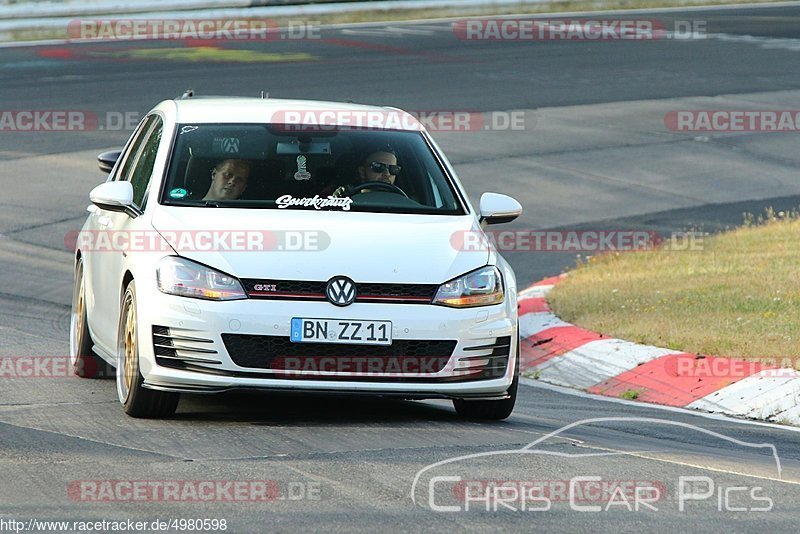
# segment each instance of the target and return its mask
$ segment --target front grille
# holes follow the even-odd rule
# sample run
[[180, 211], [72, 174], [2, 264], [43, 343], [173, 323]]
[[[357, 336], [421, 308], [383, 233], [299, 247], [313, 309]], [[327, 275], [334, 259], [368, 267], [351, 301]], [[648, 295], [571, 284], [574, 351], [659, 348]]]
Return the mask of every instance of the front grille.
[[435, 374], [445, 367], [458, 343], [454, 340], [396, 340], [389, 346], [318, 343], [292, 343], [288, 337], [238, 334], [222, 334], [222, 339], [233, 362], [240, 367], [281, 371], [351, 372], [361, 374], [379, 373], [394, 374], [412, 373], [419, 374]]
[[391, 300], [395, 299], [400, 300], [410, 300], [414, 299], [428, 303], [433, 299], [438, 288], [438, 285], [413, 284], [393, 284], [371, 283], [357, 284], [357, 295], [356, 302], [360, 299], [367, 299], [378, 300], [382, 298], [386, 300]]
[[[242, 282], [248, 297], [256, 299], [289, 300], [306, 300], [323, 301], [327, 300], [325, 293], [327, 282], [320, 281], [275, 280], [263, 279], [243, 279]], [[435, 295], [439, 285], [431, 284], [362, 283], [356, 283], [357, 295], [355, 302], [415, 303], [422, 304], [429, 304]]]
[[[325, 294], [326, 282], [285, 280], [276, 280], [242, 279], [245, 291], [252, 298], [291, 298], [291, 296], [325, 299]], [[259, 286], [257, 290], [255, 286]]]

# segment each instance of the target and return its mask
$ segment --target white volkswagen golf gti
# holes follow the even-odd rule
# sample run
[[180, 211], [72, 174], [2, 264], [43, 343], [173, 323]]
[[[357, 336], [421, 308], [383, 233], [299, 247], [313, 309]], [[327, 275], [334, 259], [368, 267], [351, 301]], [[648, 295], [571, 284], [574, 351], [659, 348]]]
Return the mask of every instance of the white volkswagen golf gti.
[[504, 419], [513, 411], [518, 384], [519, 348], [515, 275], [482, 232], [485, 225], [511, 221], [523, 211], [517, 200], [500, 194], [484, 193], [477, 211], [471, 205], [453, 169], [431, 137], [411, 115], [396, 109], [325, 102], [245, 98], [185, 97], [160, 103], [142, 120], [122, 151], [102, 154], [98, 159], [109, 178], [90, 192], [89, 216], [76, 240], [70, 348], [75, 373], [86, 378], [116, 375], [118, 398], [129, 416], [164, 417], [174, 414], [181, 393], [211, 393], [239, 389], [316, 394], [366, 395], [412, 399], [451, 399], [458, 413], [469, 418]]

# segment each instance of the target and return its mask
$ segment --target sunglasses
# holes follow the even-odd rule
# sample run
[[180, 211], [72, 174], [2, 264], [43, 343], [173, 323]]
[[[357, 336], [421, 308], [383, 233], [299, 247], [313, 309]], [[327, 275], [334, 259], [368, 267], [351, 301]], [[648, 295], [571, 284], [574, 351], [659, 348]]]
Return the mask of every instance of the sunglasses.
[[376, 161], [370, 162], [370, 168], [373, 172], [378, 173], [383, 173], [387, 168], [390, 175], [396, 175], [400, 172], [402, 167], [398, 165], [393, 165], [380, 162]]

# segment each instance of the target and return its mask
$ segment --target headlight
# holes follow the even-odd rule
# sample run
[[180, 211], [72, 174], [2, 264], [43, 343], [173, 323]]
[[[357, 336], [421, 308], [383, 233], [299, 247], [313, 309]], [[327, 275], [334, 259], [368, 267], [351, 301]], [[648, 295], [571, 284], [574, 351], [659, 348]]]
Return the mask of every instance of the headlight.
[[180, 257], [170, 256], [159, 261], [156, 271], [157, 282], [159, 290], [164, 293], [182, 296], [213, 300], [228, 300], [243, 299], [247, 297], [239, 281], [234, 277]]
[[470, 307], [492, 305], [502, 302], [504, 298], [502, 279], [499, 270], [493, 266], [487, 266], [445, 283], [440, 286], [434, 299], [433, 303], [452, 307]]

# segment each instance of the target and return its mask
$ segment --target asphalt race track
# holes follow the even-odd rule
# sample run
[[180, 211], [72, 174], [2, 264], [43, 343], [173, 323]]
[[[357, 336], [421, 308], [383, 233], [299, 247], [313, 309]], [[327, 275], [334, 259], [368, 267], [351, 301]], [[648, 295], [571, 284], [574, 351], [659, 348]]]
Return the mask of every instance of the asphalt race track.
[[[126, 115], [134, 122], [158, 102], [192, 87], [200, 94], [244, 95], [357, 101], [422, 111], [441, 110], [481, 112], [487, 125], [470, 131], [434, 131], [474, 200], [487, 190], [510, 194], [522, 202], [526, 213], [507, 228], [522, 232], [547, 229], [682, 231], [716, 231], [741, 222], [743, 213], [800, 206], [798, 133], [702, 133], [669, 131], [663, 119], [670, 111], [700, 109], [797, 109], [800, 96], [800, 4], [774, 7], [659, 12], [618, 17], [705, 22], [708, 38], [635, 41], [494, 41], [457, 39], [448, 23], [441, 21], [325, 28], [318, 39], [233, 42], [103, 42], [0, 47], [0, 111], [79, 110], [98, 118], [94, 126], [71, 132], [0, 130], [0, 356], [64, 358], [67, 354], [73, 261], [63, 238], [82, 225], [90, 189], [104, 180], [93, 159], [98, 152], [123, 144], [132, 131], [118, 120]], [[554, 530], [575, 531], [795, 532], [800, 506], [800, 434], [790, 428], [706, 417], [571, 394], [530, 381], [521, 391], [515, 413], [506, 422], [483, 424], [459, 419], [449, 403], [262, 396], [231, 394], [216, 397], [184, 396], [173, 420], [151, 422], [126, 417], [118, 405], [113, 380], [87, 381], [72, 377], [1, 378], [0, 383], [0, 531], [9, 530], [8, 520], [82, 521], [224, 519], [230, 532], [285, 530], [440, 531]], [[203, 480], [215, 484], [214, 498], [196, 502], [163, 497], [109, 499], [105, 489], [115, 481], [170, 482], [196, 489]], [[575, 252], [510, 251], [521, 287], [575, 264]], [[488, 481], [508, 481], [522, 494], [470, 500], [463, 495]], [[597, 476], [629, 488], [621, 495], [579, 478]], [[238, 499], [220, 484], [250, 483], [248, 498]], [[544, 486], [546, 498], [524, 498], [530, 485]], [[524, 121], [519, 129], [503, 129], [501, 121], [513, 115]]]

